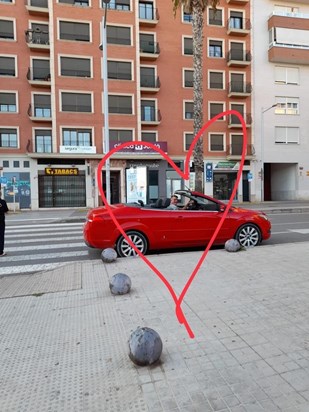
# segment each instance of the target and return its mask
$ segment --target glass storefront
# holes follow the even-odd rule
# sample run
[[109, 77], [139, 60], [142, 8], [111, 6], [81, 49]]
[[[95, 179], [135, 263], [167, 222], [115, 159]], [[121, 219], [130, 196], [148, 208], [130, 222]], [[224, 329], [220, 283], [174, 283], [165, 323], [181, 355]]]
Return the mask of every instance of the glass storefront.
[[[229, 200], [235, 184], [237, 177], [237, 172], [215, 172], [213, 175], [213, 197], [219, 200]], [[238, 196], [238, 194], [236, 191], [236, 195], [234, 200], [237, 200]]]

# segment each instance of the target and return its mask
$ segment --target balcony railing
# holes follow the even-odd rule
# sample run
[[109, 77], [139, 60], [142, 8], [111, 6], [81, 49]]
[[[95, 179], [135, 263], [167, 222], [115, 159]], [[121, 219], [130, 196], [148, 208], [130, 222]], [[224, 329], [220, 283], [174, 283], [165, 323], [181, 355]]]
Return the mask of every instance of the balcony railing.
[[[130, 2], [123, 2], [115, 0], [116, 1], [111, 1], [109, 4], [105, 3], [108, 9], [115, 10], [126, 11], [130, 11]], [[101, 7], [104, 8], [105, 6], [103, 0], [102, 1]]]
[[[235, 115], [229, 115], [228, 120], [228, 126], [230, 127], [241, 128], [242, 126], [240, 119]], [[240, 113], [243, 117], [245, 121], [246, 126], [249, 127], [251, 126], [252, 122], [252, 118], [251, 114], [244, 114]]]
[[142, 41], [144, 40], [140, 41], [140, 52], [149, 54], [154, 55], [160, 54], [160, 49], [159, 44], [158, 42], [148, 41]]
[[142, 20], [146, 20], [152, 22], [157, 22], [159, 19], [159, 15], [158, 10], [157, 8], [149, 7], [149, 4], [143, 3], [145, 4], [139, 4], [139, 19]]
[[250, 64], [252, 57], [250, 51], [236, 50], [230, 50], [227, 55], [227, 62], [229, 63], [234, 62], [242, 64]]
[[[227, 155], [228, 156], [240, 156], [242, 155], [243, 145], [241, 144], [231, 144], [233, 145], [228, 145], [226, 149]], [[255, 149], [254, 145], [249, 144], [246, 148], [246, 156], [254, 156], [255, 154]]]
[[229, 31], [243, 31], [247, 32], [250, 31], [251, 27], [251, 23], [250, 19], [246, 18], [240, 18], [230, 17], [227, 21], [228, 32]]
[[141, 121], [143, 122], [158, 123], [160, 122], [162, 118], [161, 115], [160, 110], [156, 110], [156, 109], [152, 107], [148, 107], [146, 108], [142, 108], [141, 113]]
[[33, 30], [32, 29], [30, 30], [25, 31], [26, 41], [28, 44], [37, 45], [42, 45], [46, 46], [47, 44], [49, 47], [49, 35], [48, 31], [42, 31], [37, 29]]
[[33, 109], [31, 104], [29, 104], [28, 110], [27, 112], [29, 117], [33, 119], [34, 120], [39, 119], [37, 120], [50, 121], [51, 119], [51, 107], [46, 105], [34, 106]]
[[45, 68], [30, 68], [29, 66], [27, 74], [27, 79], [30, 81], [37, 81], [50, 82], [51, 79], [50, 70]]
[[231, 81], [229, 84], [229, 94], [239, 94], [250, 95], [252, 91], [252, 87], [251, 83], [249, 83], [238, 81]]
[[143, 88], [153, 88], [157, 89], [160, 88], [160, 81], [159, 77], [157, 77], [150, 75], [141, 75], [140, 82], [140, 86]]

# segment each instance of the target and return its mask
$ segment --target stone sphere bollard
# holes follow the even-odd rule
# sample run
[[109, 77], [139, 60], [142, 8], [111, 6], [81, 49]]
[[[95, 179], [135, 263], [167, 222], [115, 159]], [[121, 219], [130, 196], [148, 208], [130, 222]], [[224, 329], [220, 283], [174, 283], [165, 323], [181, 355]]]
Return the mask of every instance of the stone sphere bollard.
[[138, 327], [131, 335], [129, 341], [129, 356], [133, 363], [142, 366], [150, 365], [158, 361], [161, 355], [163, 346], [162, 341], [158, 333], [152, 329], [147, 327]]
[[230, 239], [225, 242], [225, 250], [229, 252], [236, 252], [240, 250], [241, 246], [239, 242], [235, 239]]
[[114, 249], [110, 248], [107, 248], [103, 250], [101, 254], [101, 258], [104, 263], [111, 263], [115, 261], [116, 261], [117, 257], [117, 253]]
[[131, 288], [131, 280], [129, 276], [123, 273], [116, 273], [111, 279], [109, 285], [111, 293], [115, 295], [121, 295], [129, 293]]

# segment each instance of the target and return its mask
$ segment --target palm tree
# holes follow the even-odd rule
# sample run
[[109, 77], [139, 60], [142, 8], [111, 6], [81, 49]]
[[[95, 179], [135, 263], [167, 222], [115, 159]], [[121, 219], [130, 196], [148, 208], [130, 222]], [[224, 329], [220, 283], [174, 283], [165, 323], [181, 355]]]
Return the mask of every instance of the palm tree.
[[[183, 6], [184, 10], [192, 15], [192, 26], [193, 48], [193, 100], [194, 112], [193, 117], [194, 121], [193, 125], [194, 131], [194, 136], [200, 131], [203, 125], [203, 63], [202, 59], [203, 47], [203, 37], [204, 15], [205, 10], [209, 3], [215, 10], [220, 0], [172, 0], [174, 15], [176, 15], [177, 9]], [[197, 140], [193, 153], [195, 177], [195, 190], [203, 192], [203, 171], [204, 167], [203, 144], [202, 136]]]

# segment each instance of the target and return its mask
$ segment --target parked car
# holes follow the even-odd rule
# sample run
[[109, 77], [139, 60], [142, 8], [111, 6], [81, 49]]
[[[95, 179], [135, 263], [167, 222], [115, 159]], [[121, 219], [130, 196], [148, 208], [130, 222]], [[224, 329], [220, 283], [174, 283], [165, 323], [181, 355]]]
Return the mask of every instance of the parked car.
[[[226, 207], [226, 204], [201, 193], [184, 190], [175, 192], [179, 199], [178, 210], [167, 209], [170, 199], [160, 199], [154, 204], [145, 205], [142, 201], [131, 204], [116, 204], [110, 206], [119, 224], [142, 254], [146, 254], [149, 250], [163, 250], [167, 249], [206, 246], [210, 240], [219, 222]], [[223, 244], [228, 240], [235, 237], [243, 247], [251, 247], [259, 244], [270, 237], [271, 231], [271, 224], [265, 213], [232, 206], [229, 211], [223, 224], [213, 244]], [[120, 257], [133, 256], [137, 254], [119, 231], [105, 207], [99, 207], [89, 210], [84, 227], [84, 239], [87, 246], [102, 249], [114, 247]], [[197, 204], [197, 210], [191, 210], [182, 208], [191, 200], [195, 200]]]

